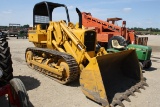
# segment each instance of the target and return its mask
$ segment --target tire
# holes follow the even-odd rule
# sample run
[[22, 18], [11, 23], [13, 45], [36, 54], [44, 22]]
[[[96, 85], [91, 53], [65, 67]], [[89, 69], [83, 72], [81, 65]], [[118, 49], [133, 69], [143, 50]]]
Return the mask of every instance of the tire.
[[144, 67], [142, 63], [142, 62], [139, 61], [139, 65], [142, 71], [142, 73], [145, 73], [144, 68], [143, 70]]
[[108, 47], [106, 48], [110, 49], [108, 48], [113, 48], [112, 44], [112, 40], [117, 40], [119, 44], [119, 45], [124, 46], [126, 47], [127, 45], [126, 39], [124, 37], [120, 36], [114, 36], [110, 38], [108, 42]]
[[0, 34], [0, 40], [3, 36], [3, 33], [1, 31]]
[[139, 63], [141, 70], [142, 70], [144, 66], [143, 66], [142, 62], [139, 62]]
[[[29, 107], [29, 98], [25, 87], [21, 80], [17, 78], [12, 78], [14, 79], [10, 80], [11, 90], [11, 94], [12, 92], [14, 102], [16, 102], [16, 106], [19, 107]], [[10, 106], [12, 107], [12, 105], [10, 102]]]
[[2, 69], [3, 75], [0, 79], [1, 81], [0, 82], [9, 82], [13, 77], [12, 71], [13, 73], [12, 63], [10, 51], [10, 48], [8, 46], [8, 41], [7, 43], [6, 39], [0, 39], [0, 66]]
[[144, 66], [145, 69], [149, 69], [152, 65], [152, 64], [151, 60], [147, 62]]

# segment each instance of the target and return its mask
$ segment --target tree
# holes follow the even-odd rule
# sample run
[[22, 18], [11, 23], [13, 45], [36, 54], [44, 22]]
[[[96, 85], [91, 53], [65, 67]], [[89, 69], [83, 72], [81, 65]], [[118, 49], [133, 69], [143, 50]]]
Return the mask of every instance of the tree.
[[23, 25], [23, 28], [29, 28], [29, 27], [28, 23], [27, 25]]

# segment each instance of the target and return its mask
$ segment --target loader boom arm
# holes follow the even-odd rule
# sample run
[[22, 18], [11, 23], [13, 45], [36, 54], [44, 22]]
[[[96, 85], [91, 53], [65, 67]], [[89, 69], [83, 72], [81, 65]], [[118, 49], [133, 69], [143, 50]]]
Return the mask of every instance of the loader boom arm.
[[62, 20], [60, 23], [60, 26], [62, 29], [73, 42], [79, 49], [80, 50], [84, 49], [85, 51], [85, 47], [82, 42], [78, 39], [74, 33], [72, 33], [72, 32], [66, 25]]
[[[73, 56], [77, 61], [78, 62], [80, 63], [83, 59], [85, 53], [84, 53], [86, 49], [85, 45], [82, 43], [80, 39], [76, 37], [76, 36], [72, 31], [72, 29], [68, 27], [64, 21], [59, 21], [61, 22], [53, 22], [54, 24], [53, 29], [60, 29], [62, 31], [57, 30], [53, 30], [55, 40], [53, 38], [52, 41], [53, 45], [57, 48], [57, 50], [61, 49], [60, 46], [63, 46], [64, 47], [64, 51], [65, 51], [70, 54], [73, 55]], [[61, 38], [61, 41], [58, 39]], [[58, 41], [55, 41], [56, 39]], [[61, 42], [56, 42], [59, 41]], [[59, 28], [58, 27], [59, 25]], [[58, 43], [60, 44], [57, 44]], [[76, 48], [73, 48], [74, 47]]]

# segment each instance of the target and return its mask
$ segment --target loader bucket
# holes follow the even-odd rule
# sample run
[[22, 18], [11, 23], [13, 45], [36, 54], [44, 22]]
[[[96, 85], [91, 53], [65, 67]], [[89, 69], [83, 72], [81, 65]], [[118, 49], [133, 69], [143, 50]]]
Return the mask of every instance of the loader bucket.
[[144, 89], [143, 85], [147, 85], [143, 79], [142, 71], [141, 70], [139, 66], [139, 62], [136, 55], [135, 50], [125, 50], [127, 51], [117, 52], [119, 53], [108, 54], [103, 56], [99, 56], [91, 59], [88, 64], [81, 73], [80, 78], [80, 83], [82, 91], [87, 97], [95, 101], [96, 102], [101, 104], [106, 107], [110, 107], [111, 104], [113, 107], [116, 105], [124, 106], [122, 102], [124, 100], [130, 101], [131, 100], [127, 97], [130, 95], [134, 95], [133, 91], [134, 92], [140, 92], [139, 88], [143, 88]]

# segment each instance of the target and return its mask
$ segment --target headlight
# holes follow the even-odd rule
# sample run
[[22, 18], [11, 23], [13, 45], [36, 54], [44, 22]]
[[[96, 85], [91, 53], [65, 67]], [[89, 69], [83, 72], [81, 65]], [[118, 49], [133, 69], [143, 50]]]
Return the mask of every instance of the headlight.
[[0, 69], [0, 79], [3, 75], [3, 72], [1, 68]]

